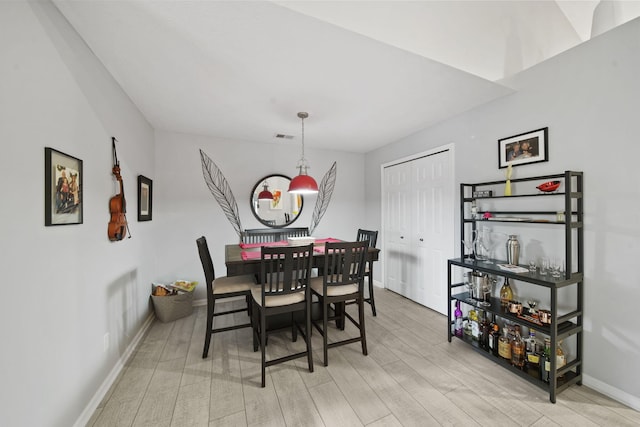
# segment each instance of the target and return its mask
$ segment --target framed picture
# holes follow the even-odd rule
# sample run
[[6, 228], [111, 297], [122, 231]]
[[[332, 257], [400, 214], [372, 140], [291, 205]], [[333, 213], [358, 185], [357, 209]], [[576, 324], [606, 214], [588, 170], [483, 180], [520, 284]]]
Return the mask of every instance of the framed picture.
[[148, 221], [152, 220], [152, 180], [148, 178], [138, 174], [138, 221]]
[[548, 161], [548, 127], [540, 129], [498, 140], [499, 164], [499, 168], [506, 168], [510, 162], [512, 166], [516, 166]]
[[282, 210], [283, 208], [282, 195], [282, 190], [276, 189], [275, 188], [272, 192], [273, 196], [273, 199], [270, 206], [271, 210]]
[[45, 146], [45, 226], [79, 224], [83, 224], [83, 196], [82, 192], [83, 178], [83, 161], [51, 148]]

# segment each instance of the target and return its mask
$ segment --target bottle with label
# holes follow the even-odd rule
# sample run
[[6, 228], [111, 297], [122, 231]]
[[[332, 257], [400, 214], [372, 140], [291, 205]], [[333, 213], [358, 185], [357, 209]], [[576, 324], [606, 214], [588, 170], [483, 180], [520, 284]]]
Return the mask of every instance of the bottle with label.
[[529, 331], [529, 337], [525, 341], [526, 362], [529, 370], [533, 371], [538, 372], [540, 359], [539, 352], [539, 347], [538, 343], [536, 339], [536, 335], [535, 330], [531, 328]]
[[512, 289], [508, 278], [504, 278], [504, 283], [500, 290], [500, 296], [501, 306], [506, 309], [508, 305], [509, 301], [513, 300], [514, 298], [513, 291]]
[[489, 347], [490, 351], [494, 356], [498, 356], [498, 347], [500, 335], [500, 329], [498, 324], [494, 322], [492, 326], [492, 330], [489, 336]]
[[471, 336], [474, 341], [478, 341], [480, 333], [478, 318], [477, 313], [475, 310], [470, 310], [468, 314], [468, 316], [471, 326]]
[[508, 335], [508, 331], [507, 327], [503, 327], [503, 335], [499, 338], [498, 347], [498, 353], [500, 357], [508, 361], [511, 361], [511, 344]]
[[544, 382], [549, 383], [550, 381], [551, 349], [550, 338], [545, 338], [544, 343], [544, 349], [542, 357], [540, 361], [540, 366], [541, 378]]
[[516, 325], [514, 329], [514, 337], [511, 342], [511, 361], [513, 365], [517, 367], [522, 369], [525, 364], [525, 344], [521, 337], [520, 330], [520, 326]]
[[456, 308], [454, 314], [455, 318], [455, 322], [454, 331], [455, 336], [462, 337], [463, 333], [463, 314], [461, 309], [460, 308], [460, 301], [456, 301]]
[[[556, 369], [558, 370], [565, 366], [566, 364], [566, 357], [561, 345], [563, 341], [559, 341], [557, 345], [556, 354]], [[559, 380], [564, 378], [564, 374], [558, 375]]]

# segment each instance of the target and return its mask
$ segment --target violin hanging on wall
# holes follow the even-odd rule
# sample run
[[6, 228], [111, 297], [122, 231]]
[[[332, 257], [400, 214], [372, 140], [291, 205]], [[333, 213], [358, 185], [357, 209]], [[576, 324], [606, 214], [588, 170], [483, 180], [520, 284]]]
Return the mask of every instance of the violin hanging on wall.
[[109, 208], [111, 217], [108, 226], [108, 236], [110, 241], [119, 241], [124, 239], [125, 235], [129, 232], [129, 238], [131, 238], [126, 217], [126, 202], [124, 192], [123, 180], [120, 174], [119, 160], [118, 162], [115, 143], [116, 139], [112, 136], [112, 144], [114, 164], [112, 170], [112, 172], [119, 184], [119, 193], [109, 199]]

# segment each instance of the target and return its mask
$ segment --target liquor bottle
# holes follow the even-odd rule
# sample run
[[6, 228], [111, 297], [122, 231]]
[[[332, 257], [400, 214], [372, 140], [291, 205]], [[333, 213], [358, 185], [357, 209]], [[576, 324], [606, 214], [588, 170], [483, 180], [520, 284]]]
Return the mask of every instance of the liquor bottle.
[[[559, 341], [557, 345], [556, 354], [556, 369], [558, 370], [565, 366], [566, 364], [566, 357], [561, 345], [563, 341]], [[559, 380], [564, 378], [564, 374], [558, 375]]]
[[492, 330], [489, 336], [489, 349], [491, 353], [495, 356], [498, 356], [498, 347], [500, 335], [500, 329], [498, 324], [497, 323], [493, 323], [492, 328]]
[[467, 319], [463, 327], [463, 332], [466, 337], [470, 339], [471, 337], [471, 322], [469, 318], [467, 316]]
[[499, 338], [498, 347], [498, 353], [500, 357], [508, 361], [511, 361], [511, 345], [510, 341], [508, 337], [508, 331], [507, 327], [503, 327], [503, 335]]
[[522, 369], [525, 364], [525, 344], [521, 337], [520, 330], [520, 326], [516, 325], [514, 329], [515, 333], [514, 337], [511, 342], [511, 361], [513, 365], [517, 367]]
[[460, 301], [456, 301], [456, 308], [454, 313], [455, 319], [455, 323], [454, 330], [455, 336], [462, 337], [463, 333], [463, 315], [462, 311], [460, 307]]
[[489, 342], [490, 328], [490, 324], [488, 319], [485, 312], [480, 322], [480, 347], [488, 351], [489, 351]]
[[543, 357], [540, 362], [540, 366], [541, 378], [544, 382], [549, 383], [550, 379], [551, 351], [550, 338], [545, 338], [544, 342], [544, 346]]
[[470, 310], [468, 315], [471, 325], [471, 336], [474, 341], [478, 341], [480, 333], [478, 318], [478, 314], [477, 314], [476, 310]]
[[536, 339], [536, 335], [535, 330], [531, 328], [529, 331], [529, 337], [525, 341], [526, 362], [529, 370], [538, 373], [539, 369], [540, 356], [539, 355], [538, 350], [539, 345]]
[[513, 300], [513, 291], [510, 285], [509, 279], [505, 277], [504, 282], [504, 283], [500, 290], [500, 296], [501, 306], [505, 309], [508, 305], [509, 301]]

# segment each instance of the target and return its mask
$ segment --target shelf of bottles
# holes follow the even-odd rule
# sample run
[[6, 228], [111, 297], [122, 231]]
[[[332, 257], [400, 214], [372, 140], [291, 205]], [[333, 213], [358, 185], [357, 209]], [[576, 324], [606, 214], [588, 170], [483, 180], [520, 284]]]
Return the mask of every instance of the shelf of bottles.
[[[558, 325], [556, 338], [557, 342], [555, 351], [552, 350], [551, 340], [552, 332], [550, 327], [531, 322], [515, 314], [509, 313], [498, 298], [491, 298], [491, 306], [477, 306], [478, 301], [470, 302], [468, 293], [456, 294], [454, 318], [450, 325], [450, 335], [470, 345], [477, 352], [521, 377], [554, 395], [550, 400], [555, 403], [555, 395], [571, 385], [581, 382], [581, 376], [577, 368], [582, 364], [580, 359], [567, 360], [562, 344], [563, 339], [581, 332], [582, 328], [574, 322], [565, 321]], [[464, 315], [461, 308], [464, 303], [471, 307]]]
[[[448, 260], [449, 321], [448, 340], [457, 339], [470, 345], [475, 351], [548, 392], [550, 401], [555, 403], [557, 394], [568, 387], [582, 382], [583, 298], [583, 193], [582, 172], [567, 171], [563, 173], [512, 180], [516, 182], [560, 180], [564, 191], [551, 193], [525, 191], [510, 196], [494, 195], [505, 180], [460, 185], [460, 224], [461, 238], [460, 257]], [[489, 259], [479, 260], [468, 249], [465, 237], [469, 226], [473, 234], [482, 222], [512, 223], [514, 227], [521, 223], [562, 228], [566, 269], [561, 275], [542, 274], [536, 269], [529, 271], [527, 266], [519, 265], [521, 273], [505, 269], [499, 265], [513, 264], [504, 260]], [[453, 283], [455, 269], [464, 272], [481, 273], [505, 280], [498, 298], [489, 293], [484, 300], [474, 299], [470, 292], [468, 283]], [[505, 284], [524, 281], [521, 298], [526, 301], [527, 287], [533, 285], [547, 290], [549, 309], [543, 310], [519, 306], [513, 311], [508, 302], [516, 302], [512, 296], [502, 294]], [[541, 210], [524, 209], [520, 210], [494, 209], [489, 213], [478, 209], [476, 202], [481, 199], [498, 199], [507, 204], [509, 199], [518, 198], [517, 206], [527, 205], [530, 197], [562, 197], [558, 209], [550, 210], [549, 204], [534, 202]], [[564, 312], [558, 311], [558, 290], [574, 286], [575, 302], [563, 305]], [[573, 354], [568, 356], [562, 342], [569, 343]], [[545, 199], [554, 205], [553, 199]]]

